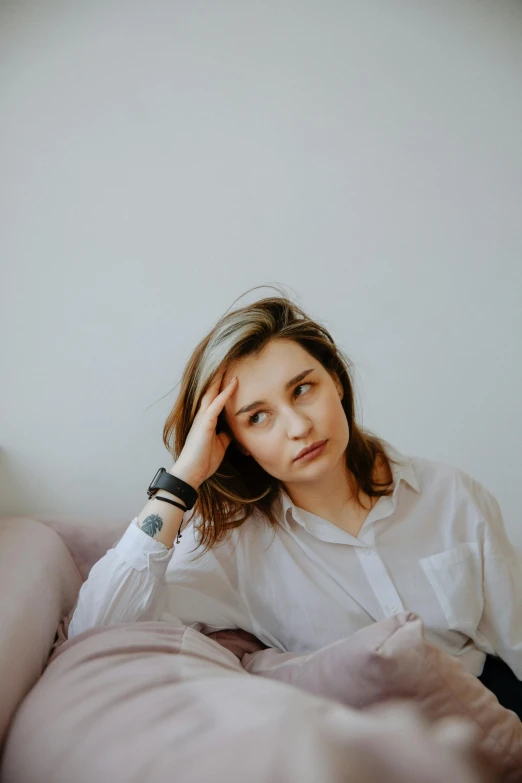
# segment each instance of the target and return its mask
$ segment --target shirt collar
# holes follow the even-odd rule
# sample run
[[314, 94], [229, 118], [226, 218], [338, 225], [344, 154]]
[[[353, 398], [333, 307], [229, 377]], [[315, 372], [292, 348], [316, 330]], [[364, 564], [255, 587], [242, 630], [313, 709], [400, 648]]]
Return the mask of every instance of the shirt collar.
[[[413, 459], [401, 453], [387, 442], [381, 439], [387, 455], [394, 460], [390, 464], [393, 480], [393, 497], [394, 499], [401, 481], [402, 480], [418, 493], [420, 493], [420, 486], [413, 464]], [[282, 517], [286, 522], [287, 513], [289, 509], [293, 510], [294, 505], [285, 490], [281, 490], [280, 497], [282, 505]]]

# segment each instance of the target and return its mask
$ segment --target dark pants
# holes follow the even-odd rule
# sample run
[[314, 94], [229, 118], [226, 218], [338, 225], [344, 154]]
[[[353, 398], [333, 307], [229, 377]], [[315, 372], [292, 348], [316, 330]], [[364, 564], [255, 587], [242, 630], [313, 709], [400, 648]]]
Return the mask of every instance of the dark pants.
[[489, 690], [493, 692], [502, 706], [516, 713], [522, 721], [522, 683], [503, 660], [498, 657], [494, 656], [488, 654], [486, 660], [483, 672], [478, 678]]

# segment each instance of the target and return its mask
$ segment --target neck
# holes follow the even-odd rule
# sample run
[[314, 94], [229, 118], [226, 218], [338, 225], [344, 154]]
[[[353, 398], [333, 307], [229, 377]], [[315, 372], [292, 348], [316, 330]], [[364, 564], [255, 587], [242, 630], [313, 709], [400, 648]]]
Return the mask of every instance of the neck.
[[285, 485], [285, 490], [295, 506], [329, 521], [336, 523], [356, 507], [360, 507], [357, 501], [356, 482], [352, 473], [347, 469], [344, 454], [337, 466], [326, 475], [319, 480], [299, 483], [290, 483]]

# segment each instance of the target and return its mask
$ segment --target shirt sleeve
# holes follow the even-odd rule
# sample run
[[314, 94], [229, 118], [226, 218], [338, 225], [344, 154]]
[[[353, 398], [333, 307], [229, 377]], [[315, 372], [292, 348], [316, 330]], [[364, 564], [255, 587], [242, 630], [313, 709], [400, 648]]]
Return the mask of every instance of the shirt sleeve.
[[140, 528], [136, 517], [132, 521], [120, 541], [95, 563], [80, 590], [68, 629], [69, 639], [91, 628], [129, 622], [159, 620], [165, 606], [167, 586], [165, 573], [174, 551], [151, 537]]
[[482, 515], [483, 532], [483, 590], [484, 610], [477, 629], [477, 641], [485, 639], [498, 656], [508, 664], [519, 680], [522, 680], [522, 560], [507, 535], [499, 505], [496, 499], [476, 481], [475, 483], [477, 502]]

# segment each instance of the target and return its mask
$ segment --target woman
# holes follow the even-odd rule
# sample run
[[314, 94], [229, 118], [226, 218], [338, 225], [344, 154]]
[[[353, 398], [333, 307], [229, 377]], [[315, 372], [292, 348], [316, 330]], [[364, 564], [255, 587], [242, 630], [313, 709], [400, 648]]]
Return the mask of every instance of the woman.
[[[175, 461], [169, 471], [159, 470], [148, 489], [150, 500], [119, 541], [93, 568], [81, 590], [69, 628], [69, 637], [95, 626], [143, 620], [182, 622], [206, 633], [226, 628], [242, 628], [266, 644], [284, 651], [309, 652], [354, 633], [357, 629], [401, 611], [415, 611], [423, 620], [427, 639], [452, 655], [496, 693], [502, 703], [522, 715], [522, 575], [495, 498], [476, 481], [458, 469], [431, 460], [406, 457], [356, 424], [349, 362], [326, 329], [284, 296], [267, 298], [224, 315], [193, 352], [184, 372], [178, 399], [165, 424], [163, 438]], [[179, 532], [186, 512], [192, 509], [182, 538]]]

